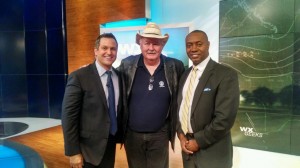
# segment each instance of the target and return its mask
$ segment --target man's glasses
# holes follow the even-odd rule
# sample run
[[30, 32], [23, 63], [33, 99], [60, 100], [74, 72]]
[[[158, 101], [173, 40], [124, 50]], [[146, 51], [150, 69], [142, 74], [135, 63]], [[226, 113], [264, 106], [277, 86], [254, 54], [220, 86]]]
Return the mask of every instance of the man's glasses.
[[151, 76], [149, 80], [149, 84], [148, 89], [149, 91], [153, 90], [153, 88], [154, 76]]

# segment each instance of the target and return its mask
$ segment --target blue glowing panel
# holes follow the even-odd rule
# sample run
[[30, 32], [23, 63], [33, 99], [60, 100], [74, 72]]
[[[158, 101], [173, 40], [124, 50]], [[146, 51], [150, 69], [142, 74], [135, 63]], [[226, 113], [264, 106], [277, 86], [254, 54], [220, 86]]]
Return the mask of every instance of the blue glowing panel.
[[25, 27], [25, 31], [41, 31], [45, 30], [45, 14], [46, 16], [45, 9], [45, 4], [44, 0], [24, 0], [24, 13]]
[[61, 107], [64, 93], [65, 89], [66, 81], [66, 75], [49, 75], [48, 80], [49, 78], [49, 96], [50, 112], [50, 118], [55, 118], [60, 119], [61, 117]]
[[99, 27], [103, 28], [117, 28], [122, 27], [137, 26], [142, 26], [147, 24], [147, 19], [145, 18], [142, 18], [138, 19], [128, 20], [113, 22], [111, 22], [103, 24]]
[[17, 151], [12, 148], [1, 145], [0, 146], [0, 163], [1, 167], [6, 168], [25, 168], [25, 165], [22, 157]]
[[45, 31], [31, 31], [25, 33], [25, 37], [26, 55], [26, 62], [27, 74], [46, 74], [47, 72], [47, 67], [46, 48], [46, 42], [45, 37], [46, 39]]
[[0, 51], [1, 73], [4, 74], [25, 74], [26, 72], [25, 57], [25, 47], [24, 32], [0, 32]]
[[168, 33], [170, 36], [168, 41], [164, 48], [164, 53], [168, 56], [179, 59], [180, 60], [183, 62], [185, 67], [188, 67], [188, 62], [189, 60], [187, 56], [186, 57], [185, 38], [186, 36], [189, 32], [189, 28], [187, 27], [183, 27], [179, 28], [166, 28], [162, 29], [162, 33]]
[[2, 95], [3, 99], [2, 104], [2, 109], [3, 117], [26, 117], [28, 116], [27, 103], [28, 102], [27, 97], [28, 96], [27, 89], [27, 80], [26, 75], [2, 75]]
[[6, 0], [8, 1], [1, 1], [0, 10], [0, 31], [20, 31], [24, 30], [23, 21], [23, 14], [24, 0], [16, 0], [12, 1]]
[[[130, 55], [134, 55], [139, 54], [141, 53], [140, 48], [140, 46], [136, 44], [136, 35], [138, 31], [143, 31], [141, 30], [145, 27], [129, 27], [125, 28], [120, 28], [122, 29], [114, 28], [101, 28], [101, 33], [109, 33], [109, 32], [113, 33], [118, 41], [119, 46], [118, 47], [118, 52], [117, 59], [114, 64], [114, 67], [118, 67], [122, 59], [125, 58]], [[165, 55], [169, 57], [176, 58], [180, 60], [184, 63], [185, 67], [188, 67], [188, 59], [186, 55], [185, 46], [185, 37], [189, 32], [189, 28], [188, 26], [178, 27], [170, 25], [171, 26], [165, 25], [167, 26], [161, 26], [162, 35], [163, 34], [169, 34], [169, 39], [162, 52]], [[182, 46], [183, 47], [178, 47], [178, 46]]]
[[0, 140], [0, 164], [1, 168], [43, 168], [44, 164], [42, 159], [40, 155], [34, 150], [29, 147], [19, 143], [13, 142], [9, 140], [3, 139], [5, 140]]
[[63, 31], [62, 29], [59, 29], [55, 30], [51, 30], [47, 31], [47, 43], [48, 63], [48, 73], [51, 74], [64, 74], [67, 72], [66, 67], [66, 56], [67, 58], [66, 52], [64, 40], [65, 40], [64, 36]]
[[29, 116], [32, 117], [42, 117], [47, 118], [49, 117], [49, 113], [48, 90], [48, 80], [47, 75], [28, 75], [27, 78], [28, 86], [28, 90], [30, 91], [28, 94], [28, 108]]
[[46, 14], [47, 12], [46, 19], [46, 26], [49, 31], [49, 29], [58, 28], [62, 28], [63, 14], [63, 8], [62, 3], [63, 5], [63, 0], [47, 0], [46, 3]]

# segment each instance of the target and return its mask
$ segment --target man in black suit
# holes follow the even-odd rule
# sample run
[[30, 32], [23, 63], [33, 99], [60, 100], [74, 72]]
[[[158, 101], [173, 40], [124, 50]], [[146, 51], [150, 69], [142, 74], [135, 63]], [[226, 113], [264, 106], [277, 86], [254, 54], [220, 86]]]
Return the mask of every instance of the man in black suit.
[[122, 101], [123, 87], [121, 75], [119, 73], [116, 69], [111, 66], [116, 59], [118, 46], [117, 40], [112, 33], [106, 33], [99, 36], [96, 41], [94, 50], [95, 56], [95, 62], [77, 70], [69, 75], [62, 106], [62, 124], [65, 147], [65, 153], [70, 159], [70, 163], [71, 167], [82, 168], [114, 168], [115, 154], [116, 143], [123, 137], [122, 124]]
[[179, 85], [179, 93], [178, 97], [179, 111], [179, 120], [177, 128], [177, 132], [182, 149], [183, 164], [185, 168], [232, 168], [232, 162], [233, 150], [230, 130], [234, 123], [239, 105], [239, 86], [237, 73], [232, 69], [217, 63], [209, 58], [209, 43], [208, 38], [205, 32], [199, 30], [195, 30], [188, 34], [186, 38], [186, 51], [189, 58], [193, 63], [193, 66], [186, 71], [182, 76]]

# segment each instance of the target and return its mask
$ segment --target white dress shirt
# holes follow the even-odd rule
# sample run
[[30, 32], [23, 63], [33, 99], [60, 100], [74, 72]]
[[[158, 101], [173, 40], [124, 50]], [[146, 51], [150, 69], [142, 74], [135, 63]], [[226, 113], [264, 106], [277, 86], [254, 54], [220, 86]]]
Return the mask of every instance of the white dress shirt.
[[[192, 103], [195, 91], [198, 84], [201, 76], [202, 76], [204, 70], [210, 59], [209, 55], [208, 57], [199, 64], [194, 67], [197, 67], [196, 75], [196, 79], [199, 79], [195, 81], [192, 91], [191, 100], [189, 103], [190, 103], [190, 107], [191, 107], [192, 107]], [[180, 122], [182, 119], [182, 111], [184, 107], [184, 101], [187, 91], [187, 87], [188, 87], [191, 75], [191, 73], [189, 73], [189, 76], [188, 76], [183, 88], [182, 93], [182, 99], [180, 107], [179, 115], [180, 119]], [[191, 112], [191, 108], [190, 108], [188, 113], [188, 119], [189, 117], [188, 124], [188, 133], [193, 133], [193, 132], [190, 121]], [[192, 71], [193, 70], [189, 71], [192, 72]]]

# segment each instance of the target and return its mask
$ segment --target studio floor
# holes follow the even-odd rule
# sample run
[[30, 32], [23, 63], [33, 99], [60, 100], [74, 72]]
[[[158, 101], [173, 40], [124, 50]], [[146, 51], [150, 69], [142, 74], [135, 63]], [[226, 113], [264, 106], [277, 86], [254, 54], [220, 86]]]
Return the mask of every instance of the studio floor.
[[[63, 138], [61, 128], [61, 121], [56, 119], [40, 118], [0, 118], [0, 122], [18, 122], [27, 124], [28, 128], [21, 132], [14, 135], [9, 136], [0, 138], [1, 139], [6, 139], [21, 143], [32, 148], [40, 154], [48, 168], [55, 168], [68, 167], [68, 158], [63, 155]], [[291, 155], [244, 148], [238, 147], [234, 147], [234, 163], [233, 168], [299, 168], [300, 162], [300, 156]], [[181, 168], [182, 166], [181, 161], [180, 146], [177, 138], [175, 151], [170, 150], [170, 168]], [[118, 168], [127, 168], [126, 155], [123, 147], [121, 150], [119, 145], [117, 148], [116, 162], [115, 167]]]

